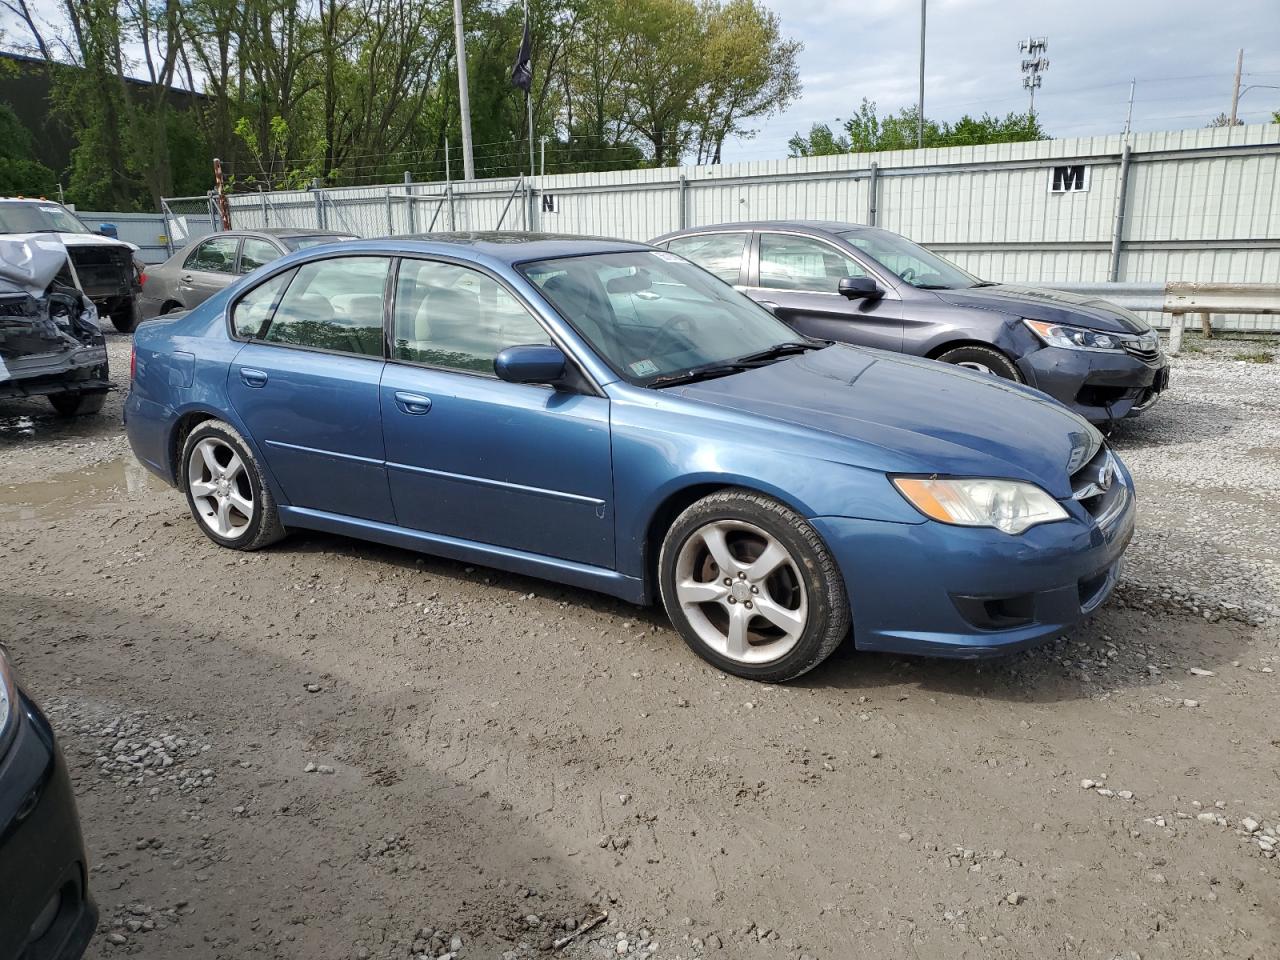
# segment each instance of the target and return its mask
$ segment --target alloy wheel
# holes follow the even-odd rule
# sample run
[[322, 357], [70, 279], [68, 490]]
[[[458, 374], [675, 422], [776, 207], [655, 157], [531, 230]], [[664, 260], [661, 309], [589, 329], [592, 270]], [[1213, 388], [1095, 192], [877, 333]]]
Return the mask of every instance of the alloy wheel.
[[990, 366], [976, 361], [962, 361], [955, 364], [956, 366], [968, 369], [988, 375], [996, 375]]
[[205, 437], [192, 448], [188, 462], [188, 486], [199, 517], [208, 528], [220, 537], [229, 540], [239, 539], [249, 529], [255, 514], [253, 491], [244, 461], [232, 446], [217, 437]]
[[717, 653], [744, 664], [767, 664], [786, 656], [799, 641], [808, 622], [808, 600], [799, 567], [786, 547], [763, 529], [741, 520], [716, 520], [695, 530], [680, 548], [675, 567], [675, 596], [686, 618], [701, 641]]

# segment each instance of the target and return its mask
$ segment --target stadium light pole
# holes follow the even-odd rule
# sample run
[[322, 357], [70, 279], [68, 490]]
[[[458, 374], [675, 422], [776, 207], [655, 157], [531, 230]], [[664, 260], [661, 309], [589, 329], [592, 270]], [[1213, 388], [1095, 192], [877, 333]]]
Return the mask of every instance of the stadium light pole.
[[468, 87], [466, 51], [462, 14], [462, 0], [453, 0], [453, 11], [455, 34], [455, 52], [457, 67], [460, 103], [464, 180], [475, 180]]
[[926, 43], [926, 16], [927, 0], [921, 0], [920, 31], [919, 76], [917, 130], [917, 148], [923, 148], [924, 122], [925, 63]]

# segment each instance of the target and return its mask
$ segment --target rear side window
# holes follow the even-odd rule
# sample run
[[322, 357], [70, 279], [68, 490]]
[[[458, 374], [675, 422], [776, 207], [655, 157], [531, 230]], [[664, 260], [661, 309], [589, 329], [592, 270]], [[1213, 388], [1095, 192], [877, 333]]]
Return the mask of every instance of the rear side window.
[[667, 249], [697, 264], [726, 282], [733, 284], [739, 284], [742, 257], [748, 238], [747, 233], [724, 233], [674, 238], [668, 245]]
[[493, 278], [478, 271], [450, 263], [407, 259], [401, 261], [397, 282], [393, 356], [398, 359], [469, 372], [493, 374], [495, 356], [508, 346], [550, 343], [549, 336], [518, 300]]
[[265, 341], [381, 358], [383, 354], [383, 308], [385, 288], [391, 261], [384, 257], [347, 257], [316, 261], [299, 267], [280, 300], [261, 339]]
[[245, 338], [257, 338], [279, 301], [282, 294], [297, 270], [282, 273], [261, 284], [250, 291], [236, 303], [233, 313], [233, 323], [236, 335]]
[[215, 237], [201, 243], [187, 258], [183, 265], [186, 270], [220, 273], [234, 273], [235, 265], [236, 248], [239, 241], [237, 237]]
[[247, 274], [268, 263], [273, 261], [281, 256], [280, 251], [271, 243], [258, 238], [246, 237], [243, 241], [240, 257], [240, 274]]

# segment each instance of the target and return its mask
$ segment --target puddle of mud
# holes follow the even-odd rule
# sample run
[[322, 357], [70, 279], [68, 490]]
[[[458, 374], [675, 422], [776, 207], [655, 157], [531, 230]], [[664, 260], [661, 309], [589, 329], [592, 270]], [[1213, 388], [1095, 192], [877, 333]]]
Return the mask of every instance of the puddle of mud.
[[117, 457], [87, 468], [53, 474], [44, 480], [14, 484], [0, 485], [0, 520], [27, 519], [58, 520], [83, 511], [86, 507], [111, 497], [139, 500], [169, 490], [162, 481], [155, 477], [132, 457]]

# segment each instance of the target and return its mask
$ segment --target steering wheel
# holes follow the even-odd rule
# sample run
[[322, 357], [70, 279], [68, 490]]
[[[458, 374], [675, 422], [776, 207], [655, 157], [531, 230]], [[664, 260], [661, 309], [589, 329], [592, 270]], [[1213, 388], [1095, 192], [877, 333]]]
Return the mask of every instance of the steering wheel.
[[918, 275], [914, 268], [907, 267], [902, 270], [899, 275], [904, 282], [911, 283], [918, 279]]
[[683, 329], [689, 329], [692, 325], [692, 319], [687, 314], [676, 314], [672, 316], [655, 331], [645, 348], [646, 353], [651, 355], [656, 352], [654, 348], [665, 339], [670, 339], [673, 334], [677, 334]]

